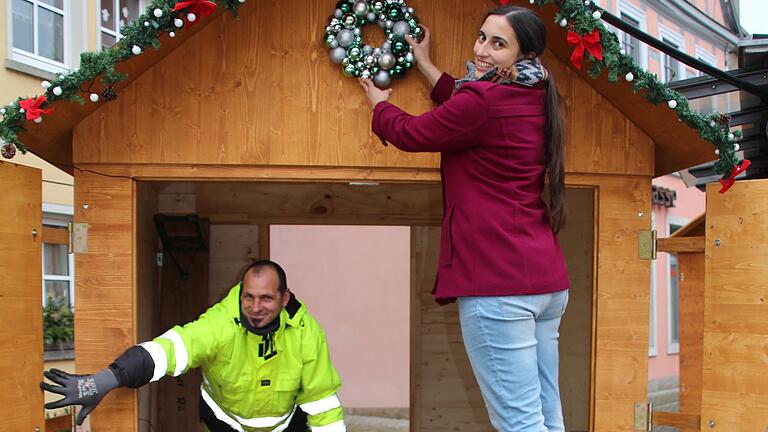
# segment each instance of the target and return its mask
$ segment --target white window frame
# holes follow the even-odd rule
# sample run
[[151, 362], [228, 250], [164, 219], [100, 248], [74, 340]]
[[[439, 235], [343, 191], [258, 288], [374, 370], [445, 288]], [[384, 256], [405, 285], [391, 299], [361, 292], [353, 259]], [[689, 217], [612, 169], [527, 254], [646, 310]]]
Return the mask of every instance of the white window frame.
[[37, 55], [39, 40], [37, 27], [33, 28], [34, 53], [13, 46], [13, 0], [6, 0], [7, 8], [6, 12], [7, 20], [7, 51], [9, 59], [39, 69], [55, 74], [67, 72], [69, 69], [67, 62], [70, 57], [71, 42], [70, 39], [71, 17], [72, 12], [71, 7], [70, 0], [63, 0], [63, 9], [59, 9], [38, 0], [23, 0], [32, 4], [33, 8], [33, 27], [39, 22], [37, 16], [39, 7], [46, 9], [59, 14], [63, 14], [63, 63]]
[[[666, 39], [666, 40], [675, 44], [677, 49], [683, 52], [687, 52], [685, 37], [680, 33], [675, 32], [668, 28], [660, 24], [660, 35], [662, 40]], [[667, 64], [672, 58], [668, 55], [662, 52], [661, 59], [662, 78], [664, 82], [671, 82], [671, 77], [666, 77], [667, 71]], [[685, 79], [685, 65], [676, 59], [677, 63], [677, 69], [678, 78], [675, 80], [680, 80]]]
[[[680, 307], [679, 296], [680, 285], [678, 282], [678, 300], [677, 302], [678, 308], [677, 314], [678, 340], [674, 342], [672, 338], [671, 324], [673, 316], [673, 312], [671, 306], [672, 301], [671, 290], [671, 279], [670, 275], [671, 269], [671, 260], [668, 254], [666, 265], [666, 272], [667, 288], [666, 293], [667, 309], [667, 354], [679, 354], [679, 336], [680, 322], [679, 305]], [[666, 221], [666, 236], [669, 237], [671, 232], [671, 225], [675, 225], [683, 227], [689, 223], [689, 220], [678, 216], [667, 216]], [[678, 261], [678, 278], [680, 278], [679, 259]]]
[[[621, 18], [622, 14], [626, 15], [637, 21], [639, 24], [640, 30], [647, 31], [647, 22], [646, 13], [641, 9], [624, 0], [618, 0], [617, 5], [617, 17]], [[648, 48], [646, 44], [638, 40], [640, 67], [646, 70], [648, 69]], [[621, 41], [624, 36], [624, 32], [618, 31], [617, 35]]]
[[[649, 336], [649, 348], [648, 353], [649, 357], [654, 357], [658, 354], [657, 331], [657, 304], [656, 261], [651, 259], [650, 297]], [[652, 230], [656, 230], [656, 216], [655, 212], [651, 212], [652, 224]]]
[[[97, 8], [96, 15], [96, 45], [99, 49], [103, 49], [102, 40], [102, 33], [106, 33], [116, 38], [116, 43], [120, 41], [124, 36], [120, 33], [119, 18], [115, 23], [115, 30], [103, 27], [101, 13], [101, 0], [96, 0], [96, 7]], [[144, 13], [147, 6], [148, 0], [139, 0], [138, 10], [140, 15]], [[120, 0], [112, 0], [113, 4], [114, 10], [119, 11]], [[113, 18], [121, 16], [117, 13]]]
[[[697, 59], [704, 62], [711, 66], [716, 67], [716, 61], [717, 63], [716, 55], [696, 45], [695, 50], [695, 54]], [[697, 70], [697, 76], [704, 76], [703, 72]]]
[[[69, 281], [69, 292], [70, 306], [74, 311], [75, 301], [75, 279], [74, 254], [68, 254], [69, 276], [53, 275], [45, 275], [45, 254], [42, 250], [41, 266], [42, 280], [41, 279], [42, 299], [42, 306], [46, 306], [47, 297], [45, 285], [46, 281]], [[66, 227], [68, 223], [72, 221], [74, 210], [72, 206], [62, 205], [57, 204], [43, 203], [43, 225], [62, 227]]]

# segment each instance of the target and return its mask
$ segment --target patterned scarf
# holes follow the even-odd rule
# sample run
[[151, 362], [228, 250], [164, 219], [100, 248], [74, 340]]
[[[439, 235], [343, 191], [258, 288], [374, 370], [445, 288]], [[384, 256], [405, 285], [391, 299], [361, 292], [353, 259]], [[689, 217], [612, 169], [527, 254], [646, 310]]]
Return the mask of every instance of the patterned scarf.
[[455, 81], [455, 90], [465, 83], [475, 81], [488, 81], [500, 84], [506, 84], [515, 83], [531, 87], [541, 82], [545, 81], [548, 77], [548, 72], [541, 63], [540, 58], [534, 59], [524, 59], [517, 62], [509, 68], [495, 68], [490, 70], [479, 78], [475, 78], [476, 65], [471, 61], [467, 62], [467, 73], [464, 78]]

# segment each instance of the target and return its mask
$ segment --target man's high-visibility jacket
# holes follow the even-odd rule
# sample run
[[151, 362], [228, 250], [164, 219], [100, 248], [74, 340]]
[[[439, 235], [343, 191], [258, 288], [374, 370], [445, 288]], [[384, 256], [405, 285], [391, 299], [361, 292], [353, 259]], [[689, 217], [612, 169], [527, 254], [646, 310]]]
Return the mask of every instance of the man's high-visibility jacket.
[[264, 337], [247, 330], [240, 322], [240, 284], [232, 288], [224, 299], [210, 308], [196, 320], [183, 326], [177, 326], [151, 341], [140, 344], [151, 355], [155, 366], [152, 381], [156, 381], [166, 375], [179, 376], [190, 368], [201, 367], [203, 375], [202, 397], [217, 418], [236, 431], [281, 431], [287, 428], [297, 404], [308, 416], [308, 422], [313, 432], [345, 432], [342, 407], [336, 393], [340, 387], [340, 379], [330, 360], [325, 334], [320, 326], [293, 295], [285, 309], [281, 312], [279, 329]]

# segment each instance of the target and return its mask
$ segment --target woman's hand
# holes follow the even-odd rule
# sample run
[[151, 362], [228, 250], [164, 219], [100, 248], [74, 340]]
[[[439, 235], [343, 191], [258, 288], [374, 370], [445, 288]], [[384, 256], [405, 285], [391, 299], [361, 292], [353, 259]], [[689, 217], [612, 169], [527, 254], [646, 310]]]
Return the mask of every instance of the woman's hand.
[[379, 103], [388, 100], [393, 90], [391, 89], [382, 90], [376, 87], [374, 83], [369, 79], [364, 78], [360, 78], [358, 81], [365, 92], [368, 102], [369, 107], [372, 109]]
[[431, 64], [430, 53], [430, 32], [428, 28], [424, 26], [422, 26], [424, 37], [419, 43], [414, 36], [409, 34], [405, 39], [408, 44], [412, 47], [414, 57], [418, 66], [422, 64]]
[[406, 41], [412, 48], [417, 67], [422, 74], [427, 80], [431, 88], [433, 88], [443, 73], [432, 62], [430, 56], [430, 40], [431, 40], [429, 28], [422, 26], [424, 37], [419, 43], [412, 35], [408, 35], [405, 39]]

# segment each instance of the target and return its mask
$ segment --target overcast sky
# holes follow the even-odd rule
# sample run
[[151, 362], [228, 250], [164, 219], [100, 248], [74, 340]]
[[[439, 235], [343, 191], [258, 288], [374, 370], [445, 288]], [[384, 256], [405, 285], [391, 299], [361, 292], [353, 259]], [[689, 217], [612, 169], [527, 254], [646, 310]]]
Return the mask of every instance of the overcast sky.
[[741, 24], [748, 32], [753, 34], [756, 33], [768, 34], [768, 0], [741, 0], [740, 3]]

